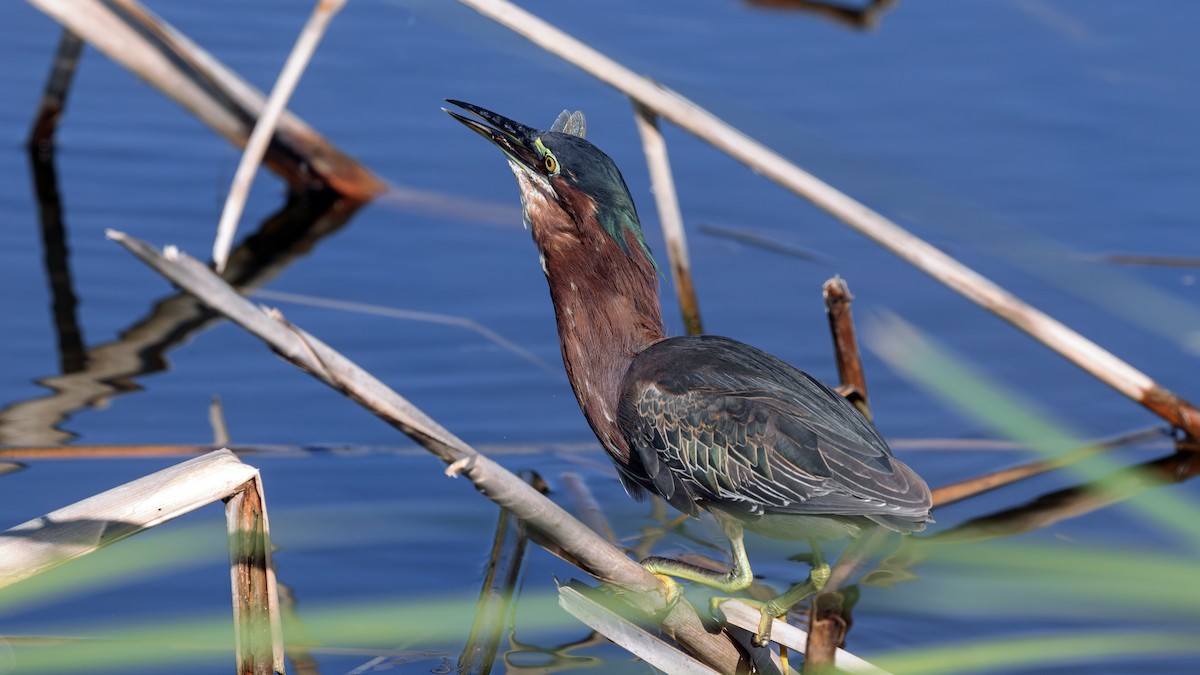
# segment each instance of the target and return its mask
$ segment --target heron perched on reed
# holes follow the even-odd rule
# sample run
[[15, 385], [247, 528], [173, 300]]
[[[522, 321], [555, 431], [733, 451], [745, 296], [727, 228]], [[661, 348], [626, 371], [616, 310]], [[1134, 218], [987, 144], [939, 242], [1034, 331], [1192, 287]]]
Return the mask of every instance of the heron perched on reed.
[[711, 335], [667, 337], [661, 316], [657, 267], [646, 244], [630, 193], [613, 160], [582, 137], [582, 117], [561, 116], [551, 131], [536, 130], [473, 104], [447, 101], [475, 116], [446, 112], [502, 149], [518, 182], [525, 221], [540, 252], [555, 311], [563, 359], [570, 383], [587, 421], [616, 466], [623, 485], [631, 495], [657, 494], [685, 514], [712, 513], [730, 541], [733, 569], [724, 574], [667, 558], [651, 557], [641, 562], [652, 573], [692, 580], [732, 594], [749, 586], [753, 578], [743, 541], [743, 528], [777, 538], [810, 540], [814, 550], [809, 578], [763, 606], [756, 643], [766, 644], [772, 620], [823, 586], [831, 574], [816, 542], [861, 534], [865, 529], [878, 526], [903, 533], [921, 530], [929, 516], [932, 496], [924, 480], [894, 456], [871, 423], [844, 398], [814, 378], [771, 355], [735, 340]]

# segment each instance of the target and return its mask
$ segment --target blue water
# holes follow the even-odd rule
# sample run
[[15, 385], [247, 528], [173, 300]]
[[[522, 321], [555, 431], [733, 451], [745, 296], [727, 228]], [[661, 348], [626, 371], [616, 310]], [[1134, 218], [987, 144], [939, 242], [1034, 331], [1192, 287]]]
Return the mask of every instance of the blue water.
[[[1193, 35], [1200, 8], [1190, 2], [1163, 8], [1116, 1], [900, 2], [873, 32], [860, 32], [803, 14], [760, 10], [729, 0], [622, 2], [526, 3], [529, 8], [614, 58], [678, 90], [1105, 347], [1185, 397], [1195, 398], [1196, 335], [1200, 335], [1194, 268], [1112, 265], [1078, 260], [1096, 254], [1196, 255], [1200, 174], [1200, 52]], [[592, 443], [561, 369], [552, 312], [534, 248], [520, 226], [514, 181], [498, 153], [438, 110], [444, 97], [471, 101], [533, 125], [547, 126], [565, 106], [587, 112], [589, 138], [616, 159], [632, 191], [653, 250], [664, 250], [628, 99], [454, 2], [356, 0], [336, 18], [292, 100], [291, 110], [395, 187], [480, 206], [473, 217], [381, 198], [268, 281], [267, 290], [468, 319], [526, 350], [520, 354], [465, 328], [263, 298], [292, 320], [350, 357], [470, 443], [497, 446], [510, 468], [537, 467], [553, 484], [564, 469], [582, 470], [621, 533], [635, 535], [647, 510], [625, 498], [597, 451], [551, 453], [547, 445]], [[6, 215], [0, 231], [0, 445], [209, 444], [208, 404], [219, 395], [235, 443], [381, 448], [350, 456], [320, 451], [282, 460], [257, 455], [273, 510], [281, 573], [303, 604], [410, 595], [432, 582], [454, 598], [474, 597], [491, 537], [495, 509], [461, 482], [442, 480], [435, 460], [391, 452], [410, 447], [393, 429], [272, 354], [237, 327], [216, 321], [169, 343], [160, 368], [122, 378], [49, 419], [28, 412], [61, 369], [37, 210], [24, 142], [58, 38], [59, 26], [29, 5], [9, 3], [0, 32], [0, 210]], [[838, 222], [678, 129], [665, 125], [706, 330], [756, 344], [827, 380], [835, 376], [819, 288], [835, 272], [849, 281], [863, 332], [887, 312], [908, 320], [1083, 437], [1101, 437], [1155, 425], [1154, 416]], [[117, 341], [175, 291], [102, 234], [107, 227], [206, 258], [239, 151], [98, 52], [87, 48], [75, 80], [55, 154], [80, 331], [87, 348]], [[159, 0], [150, 7], [255, 85], [269, 90], [312, 3]], [[221, 616], [226, 598], [219, 542], [206, 581], [153, 579], [0, 618], [0, 634], [56, 634], [82, 616], [145, 617], [147, 604]], [[0, 480], [0, 511], [6, 527], [178, 461], [165, 459], [38, 462]], [[926, 393], [868, 350], [864, 357], [878, 427], [890, 439], [995, 437], [992, 430]], [[951, 612], [904, 613], [883, 602], [877, 615], [861, 609], [852, 647], [863, 652], [1063, 628], [1000, 615], [966, 621]], [[1078, 541], [1174, 552], [1179, 543], [1116, 506], [1029, 536], [1038, 541]], [[1026, 458], [1004, 452], [899, 451], [935, 487]], [[291, 550], [288, 541], [306, 538], [304, 514], [339, 509], [362, 516], [375, 509], [401, 520], [414, 511], [439, 531], [389, 533], [389, 519], [367, 517], [358, 536], [326, 526], [327, 546]], [[940, 529], [1075, 482], [1051, 475], [938, 512]], [[239, 234], [251, 233], [283, 204], [283, 183], [264, 171], [252, 192]], [[747, 230], [818, 254], [820, 262], [803, 260], [701, 232], [702, 224]], [[572, 570], [537, 550], [525, 575], [525, 590], [545, 591]], [[759, 541], [759, 571], [778, 583], [797, 575], [783, 544]], [[323, 672], [348, 671], [368, 658], [322, 656]], [[611, 668], [643, 673], [615, 651], [589, 647]], [[673, 332], [682, 328], [669, 284], [664, 285], [665, 316]], [[574, 628], [540, 636], [547, 645], [587, 636]], [[909, 585], [912, 596], [940, 592], [935, 578]], [[1166, 490], [1195, 504], [1200, 495], [1188, 485]], [[347, 554], [336, 549], [339, 536], [360, 537]], [[221, 529], [214, 510], [192, 519]], [[455, 658], [460, 641], [431, 647]], [[437, 658], [409, 666], [414, 673], [437, 667]], [[1134, 451], [1128, 459], [1148, 459], [1162, 450]], [[331, 576], [349, 558], [354, 573]]]

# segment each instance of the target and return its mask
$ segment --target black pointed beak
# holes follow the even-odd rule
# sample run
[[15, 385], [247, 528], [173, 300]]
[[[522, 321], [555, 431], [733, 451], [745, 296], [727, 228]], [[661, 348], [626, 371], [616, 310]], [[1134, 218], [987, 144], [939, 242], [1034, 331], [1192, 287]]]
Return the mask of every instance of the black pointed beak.
[[447, 103], [466, 110], [481, 119], [484, 123], [445, 108], [443, 110], [460, 122], [497, 146], [511, 159], [531, 171], [535, 171], [541, 160], [534, 146], [540, 132], [484, 108], [457, 100], [446, 99]]

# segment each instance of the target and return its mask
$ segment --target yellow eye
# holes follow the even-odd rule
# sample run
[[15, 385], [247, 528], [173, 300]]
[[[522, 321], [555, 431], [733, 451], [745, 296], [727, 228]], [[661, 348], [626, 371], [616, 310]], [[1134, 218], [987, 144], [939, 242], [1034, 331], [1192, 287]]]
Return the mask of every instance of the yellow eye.
[[556, 158], [551, 154], [547, 153], [543, 162], [545, 170], [550, 174], [555, 174], [558, 170], [558, 164]]

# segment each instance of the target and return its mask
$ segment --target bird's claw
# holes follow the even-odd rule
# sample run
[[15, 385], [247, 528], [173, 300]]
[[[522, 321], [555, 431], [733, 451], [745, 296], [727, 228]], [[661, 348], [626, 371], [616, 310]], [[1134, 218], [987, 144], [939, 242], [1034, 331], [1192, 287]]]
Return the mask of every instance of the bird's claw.
[[774, 602], [764, 602], [748, 598], [733, 598], [721, 596], [713, 596], [709, 602], [709, 613], [715, 619], [723, 622], [724, 618], [721, 606], [727, 600], [735, 599], [760, 610], [760, 620], [757, 632], [753, 638], [753, 646], [758, 647], [764, 647], [769, 644], [773, 620], [786, 614], [787, 610], [780, 611]]
[[654, 573], [666, 590], [664, 607], [654, 612], [654, 619], [659, 620], [664, 619], [673, 609], [683, 595], [683, 590], [680, 584], [673, 578], [667, 575], [658, 573]]
[[773, 601], [762, 604], [760, 611], [760, 619], [757, 632], [753, 639], [754, 646], [759, 647], [765, 647], [769, 645], [774, 620], [780, 619], [786, 615], [788, 610], [787, 608], [780, 609], [778, 605]]
[[720, 605], [729, 600], [737, 600], [753, 607], [760, 608], [764, 602], [748, 598], [721, 596], [717, 595], [710, 598], [708, 607], [710, 616], [719, 621], [724, 621], [724, 612]]

